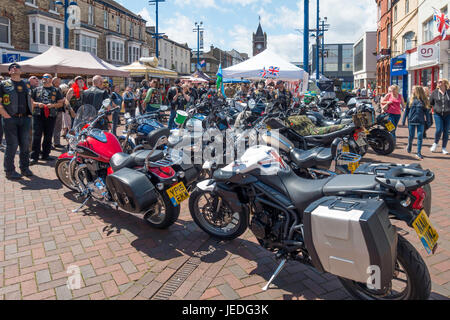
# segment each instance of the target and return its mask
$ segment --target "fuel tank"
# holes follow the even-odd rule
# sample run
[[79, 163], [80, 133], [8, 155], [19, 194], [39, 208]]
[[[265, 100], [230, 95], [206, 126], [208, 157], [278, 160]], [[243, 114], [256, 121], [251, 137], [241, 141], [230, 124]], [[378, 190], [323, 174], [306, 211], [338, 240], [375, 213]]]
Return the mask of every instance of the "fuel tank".
[[88, 136], [85, 142], [80, 144], [82, 147], [89, 149], [92, 153], [81, 154], [83, 156], [97, 160], [103, 162], [108, 163], [113, 155], [117, 153], [122, 152], [121, 146], [118, 140], [112, 133], [100, 131], [93, 132], [90, 136]]

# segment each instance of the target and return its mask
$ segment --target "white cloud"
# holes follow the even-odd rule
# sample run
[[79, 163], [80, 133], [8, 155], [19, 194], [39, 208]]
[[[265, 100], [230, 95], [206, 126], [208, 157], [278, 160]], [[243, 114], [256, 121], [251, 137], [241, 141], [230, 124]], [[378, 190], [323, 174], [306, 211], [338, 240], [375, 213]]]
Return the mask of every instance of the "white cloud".
[[154, 20], [153, 19], [150, 14], [150, 13], [147, 8], [144, 7], [138, 14], [139, 15], [148, 22], [145, 24], [148, 26], [154, 26], [155, 24]]
[[230, 48], [236, 49], [239, 52], [244, 53], [248, 53], [251, 57], [252, 51], [252, 33], [253, 31], [245, 27], [240, 25], [235, 25], [228, 33], [229, 37], [230, 35], [229, 44]]

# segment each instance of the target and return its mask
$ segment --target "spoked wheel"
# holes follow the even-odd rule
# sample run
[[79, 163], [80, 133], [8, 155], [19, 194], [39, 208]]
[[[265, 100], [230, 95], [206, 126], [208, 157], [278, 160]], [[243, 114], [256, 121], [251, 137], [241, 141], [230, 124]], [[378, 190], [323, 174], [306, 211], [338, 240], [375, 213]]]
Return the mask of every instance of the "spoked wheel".
[[76, 187], [72, 182], [70, 178], [68, 177], [70, 176], [69, 171], [69, 164], [71, 159], [58, 159], [55, 166], [55, 170], [57, 177], [63, 185], [73, 191], [78, 191]]
[[157, 197], [158, 201], [153, 206], [144, 216], [144, 220], [150, 225], [155, 228], [162, 229], [168, 228], [170, 226], [177, 220], [180, 213], [180, 206], [174, 207], [168, 196], [164, 194], [157, 192]]
[[420, 255], [416, 250], [406, 239], [399, 235], [397, 249], [397, 260], [395, 264], [394, 276], [389, 286], [380, 290], [373, 290], [368, 288], [367, 284], [354, 281], [342, 278], [338, 278], [351, 295], [358, 299], [369, 300], [427, 300], [431, 291], [431, 279], [426, 265]]
[[212, 237], [223, 240], [231, 240], [236, 238], [243, 234], [247, 228], [247, 218], [245, 212], [233, 212], [226, 200], [210, 192], [201, 190], [197, 187], [192, 193], [189, 200], [189, 205], [190, 213], [193, 219], [198, 226]]

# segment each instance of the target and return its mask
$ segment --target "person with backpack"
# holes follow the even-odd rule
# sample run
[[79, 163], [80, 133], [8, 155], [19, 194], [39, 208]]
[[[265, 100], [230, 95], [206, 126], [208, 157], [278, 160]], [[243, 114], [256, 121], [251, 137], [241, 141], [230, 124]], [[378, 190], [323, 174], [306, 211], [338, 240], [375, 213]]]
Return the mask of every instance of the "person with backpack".
[[424, 90], [422, 86], [413, 86], [411, 98], [409, 104], [410, 108], [408, 116], [408, 123], [409, 135], [408, 139], [407, 152], [410, 153], [412, 152], [412, 147], [415, 136], [415, 132], [417, 131], [417, 149], [416, 158], [420, 160], [424, 160], [421, 152], [423, 140], [423, 135], [425, 128], [426, 123], [428, 123], [429, 113], [430, 112], [426, 112], [430, 109], [429, 101]]

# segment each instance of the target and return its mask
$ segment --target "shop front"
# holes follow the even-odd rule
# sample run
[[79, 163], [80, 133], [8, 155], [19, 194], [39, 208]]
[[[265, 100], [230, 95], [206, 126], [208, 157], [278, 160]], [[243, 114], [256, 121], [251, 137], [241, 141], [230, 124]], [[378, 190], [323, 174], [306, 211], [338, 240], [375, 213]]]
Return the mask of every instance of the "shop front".
[[406, 100], [409, 96], [408, 77], [408, 72], [406, 68], [406, 54], [404, 54], [391, 59], [390, 70], [390, 84], [399, 86], [399, 91]]
[[416, 48], [407, 51], [407, 70], [409, 74], [409, 86], [419, 85], [421, 86], [428, 87], [432, 92], [437, 86], [437, 81], [441, 78], [449, 78], [449, 48], [450, 36], [447, 36], [445, 40], [442, 40], [438, 37]]

